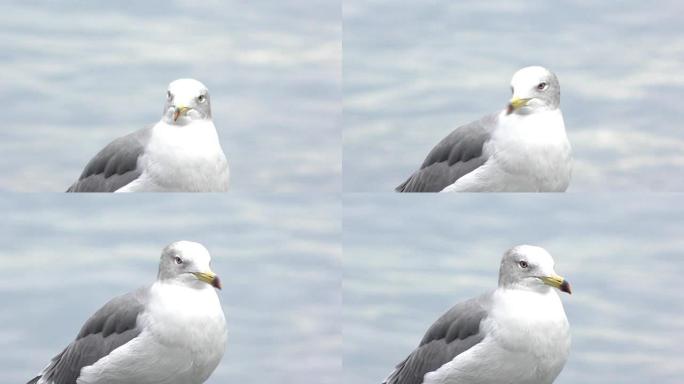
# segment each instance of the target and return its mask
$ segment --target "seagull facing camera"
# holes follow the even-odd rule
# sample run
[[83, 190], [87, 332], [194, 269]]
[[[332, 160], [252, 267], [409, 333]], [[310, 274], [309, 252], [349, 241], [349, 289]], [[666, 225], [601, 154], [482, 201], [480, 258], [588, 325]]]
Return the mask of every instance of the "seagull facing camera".
[[193, 79], [181, 79], [173, 82], [169, 85], [163, 118], [167, 124], [186, 125], [193, 121], [211, 119], [211, 110], [208, 90], [203, 84]]
[[78, 180], [66, 192], [220, 192], [228, 190], [229, 174], [228, 163], [220, 144], [211, 114], [210, 97], [207, 87], [197, 80], [191, 79], [179, 79], [169, 84], [162, 118], [153, 126], [144, 128], [115, 140], [99, 152], [87, 165]]

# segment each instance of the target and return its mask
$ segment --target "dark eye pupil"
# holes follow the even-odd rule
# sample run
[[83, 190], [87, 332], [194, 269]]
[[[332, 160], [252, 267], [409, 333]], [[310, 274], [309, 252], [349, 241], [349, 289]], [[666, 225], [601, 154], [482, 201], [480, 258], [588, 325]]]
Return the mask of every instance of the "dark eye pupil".
[[178, 257], [175, 257], [174, 260], [176, 264], [180, 264], [182, 263], [182, 259]]
[[527, 262], [523, 261], [520, 261], [519, 264], [522, 268], [527, 268], [528, 266]]
[[538, 89], [542, 90], [543, 89], [546, 87], [546, 83], [542, 83], [544, 82], [540, 83], [538, 86]]

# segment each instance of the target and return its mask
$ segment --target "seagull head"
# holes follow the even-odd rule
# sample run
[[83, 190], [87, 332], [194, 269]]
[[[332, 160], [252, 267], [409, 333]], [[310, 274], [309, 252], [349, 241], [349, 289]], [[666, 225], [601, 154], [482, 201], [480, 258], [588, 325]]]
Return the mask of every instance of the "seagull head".
[[550, 254], [542, 248], [536, 246], [526, 245], [519, 245], [508, 250], [504, 255], [501, 262], [499, 281], [499, 286], [504, 288], [521, 289], [543, 292], [547, 291], [553, 287], [571, 295], [571, 286], [564, 278], [556, 274], [554, 270], [554, 261]]
[[221, 290], [220, 278], [210, 269], [210, 255], [207, 249], [202, 245], [198, 243], [189, 241], [178, 241], [166, 246], [162, 252], [159, 268], [158, 280], [163, 281], [177, 283], [191, 287], [200, 288], [204, 288], [207, 284]]
[[173, 125], [185, 125], [195, 120], [207, 120], [211, 118], [210, 98], [207, 87], [197, 80], [191, 79], [179, 79], [170, 83], [167, 91], [163, 119], [167, 123]]
[[528, 114], [540, 110], [553, 110], [558, 108], [560, 104], [560, 88], [557, 76], [545, 68], [540, 66], [530, 66], [521, 69], [514, 74], [511, 81], [512, 98], [509, 102], [507, 109], [507, 114], [515, 113], [522, 114]]

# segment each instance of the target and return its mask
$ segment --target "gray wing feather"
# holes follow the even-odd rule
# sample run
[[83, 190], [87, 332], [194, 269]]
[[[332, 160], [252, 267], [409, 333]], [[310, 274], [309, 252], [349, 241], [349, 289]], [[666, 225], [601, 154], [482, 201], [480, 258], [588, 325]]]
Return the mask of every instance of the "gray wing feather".
[[125, 344], [137, 336], [141, 331], [137, 323], [139, 314], [143, 312], [145, 302], [147, 297], [148, 289], [140, 289], [134, 292], [114, 298], [106, 304], [87, 320], [81, 329], [76, 339], [59, 354], [52, 359], [50, 363], [38, 376], [26, 384], [38, 383], [42, 376], [44, 381], [54, 384], [75, 384], [82, 368], [91, 365], [117, 348]]
[[487, 159], [483, 154], [483, 147], [490, 137], [490, 127], [495, 126], [498, 116], [493, 114], [458, 128], [438, 143], [429, 153], [419, 170], [415, 172], [403, 183], [394, 189], [398, 192], [438, 192], [485, 163]]
[[446, 363], [484, 339], [484, 335], [480, 331], [480, 324], [487, 316], [487, 312], [483, 302], [489, 299], [488, 295], [477, 299], [473, 299], [456, 305], [437, 320], [428, 330], [417, 348], [403, 361], [397, 365], [395, 369], [382, 384], [422, 384], [425, 374], [436, 370]]
[[86, 166], [78, 180], [70, 186], [67, 192], [113, 192], [139, 177], [141, 173], [137, 166], [137, 160], [144, 153], [145, 147], [151, 133], [151, 126], [119, 138], [113, 141], [100, 151]]

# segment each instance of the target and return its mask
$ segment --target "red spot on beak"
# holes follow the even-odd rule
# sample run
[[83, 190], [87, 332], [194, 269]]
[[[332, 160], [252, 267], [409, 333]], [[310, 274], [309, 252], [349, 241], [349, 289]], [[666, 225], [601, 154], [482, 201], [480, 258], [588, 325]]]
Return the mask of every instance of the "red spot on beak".
[[218, 276], [216, 276], [212, 281], [212, 286], [218, 289], [222, 289], [222, 286], [220, 280]]
[[563, 292], [565, 292], [569, 294], [572, 294], [572, 292], [570, 284], [566, 281], [564, 280], [562, 284], [560, 285], [559, 289]]

